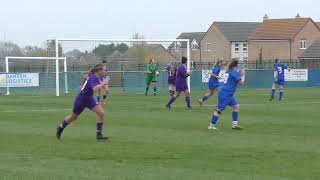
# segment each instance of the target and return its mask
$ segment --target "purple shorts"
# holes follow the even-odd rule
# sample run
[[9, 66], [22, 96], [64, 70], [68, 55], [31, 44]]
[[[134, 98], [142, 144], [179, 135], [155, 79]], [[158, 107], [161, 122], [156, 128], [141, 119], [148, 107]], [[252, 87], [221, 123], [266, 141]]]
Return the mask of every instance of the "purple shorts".
[[92, 97], [94, 96], [84, 96], [78, 95], [75, 99], [73, 109], [73, 113], [78, 114], [76, 115], [80, 115], [83, 111], [85, 108], [89, 108], [90, 109], [94, 108], [97, 104], [94, 98]]
[[176, 78], [174, 77], [168, 77], [168, 84], [170, 84], [175, 85], [176, 83]]
[[176, 91], [178, 92], [182, 92], [189, 89], [187, 83], [176, 83]]

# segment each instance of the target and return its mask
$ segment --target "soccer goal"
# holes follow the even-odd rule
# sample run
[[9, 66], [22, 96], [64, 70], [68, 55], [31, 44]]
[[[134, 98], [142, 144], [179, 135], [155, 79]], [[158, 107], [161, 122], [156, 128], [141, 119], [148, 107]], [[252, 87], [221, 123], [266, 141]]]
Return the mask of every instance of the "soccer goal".
[[[190, 71], [190, 44], [189, 39], [80, 39], [58, 38], [50, 41], [54, 41], [55, 46], [56, 60], [60, 56], [64, 56], [68, 58], [68, 65], [76, 68], [69, 71], [88, 71], [89, 68], [96, 64], [105, 62], [107, 65], [108, 73], [111, 79], [109, 86], [117, 87], [121, 87], [124, 91], [143, 92], [145, 87], [145, 77], [146, 65], [150, 59], [154, 59], [158, 67], [160, 73], [157, 79], [158, 81], [158, 89], [159, 91], [167, 89], [167, 74], [165, 71], [167, 64], [174, 62], [178, 65], [181, 61], [181, 57], [183, 56], [187, 57], [188, 61], [187, 70]], [[188, 78], [188, 83], [190, 88], [190, 78]]]
[[[44, 93], [49, 94], [53, 94], [53, 91], [59, 97], [60, 91], [62, 85], [65, 93], [68, 93], [68, 82], [67, 65], [67, 61], [66, 57], [58, 57], [60, 58], [52, 57], [22, 57], [6, 56], [5, 59], [5, 73], [0, 74], [0, 87], [5, 88], [6, 90], [6, 95], [10, 95], [12, 91], [13, 93], [37, 94]], [[63, 73], [60, 73], [60, 69], [63, 65]], [[62, 66], [59, 66], [59, 61], [63, 61]], [[64, 84], [63, 84], [59, 81], [64, 81]]]

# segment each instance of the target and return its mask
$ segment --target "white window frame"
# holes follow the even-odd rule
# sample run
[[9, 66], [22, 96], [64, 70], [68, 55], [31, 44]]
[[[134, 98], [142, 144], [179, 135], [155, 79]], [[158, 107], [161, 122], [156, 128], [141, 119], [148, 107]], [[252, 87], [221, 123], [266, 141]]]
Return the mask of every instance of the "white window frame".
[[300, 42], [300, 49], [307, 49], [307, 40], [305, 39], [301, 39]]
[[179, 52], [179, 48], [181, 47], [181, 43], [179, 42], [175, 42], [175, 52]]
[[239, 43], [235, 43], [234, 46], [234, 51], [235, 53], [239, 53], [240, 51], [240, 47]]
[[211, 50], [210, 48], [209, 50], [209, 45], [210, 47], [211, 43], [206, 43], [205, 46], [205, 51], [210, 52]]
[[[248, 44], [247, 43], [243, 43], [242, 46], [242, 51], [245, 53], [249, 52], [248, 51]], [[246, 49], [246, 50], [245, 51], [245, 49]]]
[[198, 49], [198, 44], [196, 40], [194, 39], [191, 44], [191, 49], [196, 50], [194, 49]]

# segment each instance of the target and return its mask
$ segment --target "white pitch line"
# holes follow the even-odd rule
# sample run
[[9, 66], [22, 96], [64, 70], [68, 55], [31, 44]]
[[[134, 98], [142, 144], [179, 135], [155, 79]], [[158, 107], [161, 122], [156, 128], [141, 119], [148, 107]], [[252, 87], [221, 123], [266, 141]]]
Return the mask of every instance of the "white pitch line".
[[9, 113], [25, 112], [55, 112], [66, 111], [70, 111], [73, 109], [31, 109], [29, 110], [0, 110], [0, 112]]

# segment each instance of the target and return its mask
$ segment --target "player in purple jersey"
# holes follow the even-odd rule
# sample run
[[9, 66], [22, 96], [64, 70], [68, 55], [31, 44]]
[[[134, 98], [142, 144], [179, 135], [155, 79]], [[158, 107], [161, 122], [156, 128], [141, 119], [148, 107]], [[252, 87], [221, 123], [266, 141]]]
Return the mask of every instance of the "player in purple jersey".
[[276, 85], [280, 86], [279, 87], [279, 99], [277, 100], [281, 101], [283, 96], [283, 91], [285, 83], [285, 79], [284, 70], [287, 69], [290, 71], [290, 69], [287, 65], [280, 63], [280, 61], [279, 59], [275, 59], [274, 62], [274, 81], [272, 87], [271, 95], [270, 100], [271, 102], [274, 98]]
[[[97, 103], [104, 104], [106, 103], [108, 94], [109, 94], [109, 88], [108, 84], [104, 86], [103, 87], [103, 88], [98, 91], [97, 94], [96, 99]], [[105, 81], [109, 82], [110, 78], [109, 76], [105, 75], [99, 78], [100, 82], [104, 82]], [[101, 100], [101, 96], [102, 94], [102, 98]]]
[[214, 92], [218, 91], [219, 87], [219, 79], [221, 79], [221, 77], [219, 77], [219, 75], [221, 68], [223, 68], [225, 64], [225, 60], [222, 58], [218, 58], [217, 62], [216, 63], [212, 68], [212, 73], [208, 82], [208, 86], [209, 92], [207, 93], [201, 98], [198, 101], [201, 107], [205, 101], [214, 94]]
[[239, 130], [243, 129], [238, 125], [238, 113], [240, 110], [240, 106], [234, 96], [238, 84], [244, 84], [245, 78], [245, 72], [246, 71], [242, 70], [239, 72], [235, 69], [238, 65], [238, 60], [231, 60], [233, 61], [229, 64], [228, 69], [224, 75], [224, 81], [219, 90], [218, 97], [218, 103], [215, 111], [212, 116], [211, 121], [208, 127], [209, 130], [217, 130], [216, 125], [219, 118], [219, 117], [224, 110], [227, 106], [231, 106], [233, 109], [232, 116], [233, 122], [232, 129]]
[[168, 81], [168, 89], [170, 96], [173, 96], [175, 94], [176, 88], [176, 77], [177, 69], [174, 62], [171, 62], [173, 63], [167, 65]]
[[[109, 94], [109, 86], [107, 85], [106, 84], [103, 88], [98, 91], [96, 95], [96, 99], [97, 103], [104, 104], [106, 103], [108, 94]], [[110, 78], [111, 77], [107, 76], [107, 71], [106, 69], [106, 74], [105, 74], [99, 78], [100, 82], [106, 81], [105, 80], [109, 82]], [[107, 68], [106, 64], [106, 61], [104, 60], [102, 62]], [[102, 100], [101, 98], [102, 95]]]
[[106, 66], [103, 64], [98, 64], [91, 69], [89, 73], [85, 76], [82, 87], [79, 94], [78, 95], [75, 99], [73, 108], [73, 112], [70, 115], [66, 116], [59, 126], [57, 128], [56, 136], [59, 140], [63, 131], [67, 126], [67, 125], [76, 120], [81, 113], [82, 113], [85, 108], [89, 108], [90, 109], [96, 113], [98, 118], [96, 126], [96, 138], [98, 141], [101, 140], [106, 140], [109, 138], [104, 136], [103, 136], [102, 132], [104, 120], [104, 114], [105, 114], [104, 110], [100, 104], [97, 104], [93, 96], [95, 91], [96, 92], [101, 89], [106, 85], [108, 84], [108, 81], [106, 81], [100, 82], [99, 77], [105, 75], [106, 71]]
[[187, 72], [186, 67], [187, 69], [186, 62], [187, 64], [187, 59], [186, 57], [182, 57], [182, 63], [179, 67], [177, 71], [176, 80], [176, 94], [170, 98], [170, 99], [166, 105], [167, 108], [171, 108], [171, 104], [179, 97], [182, 92], [186, 93], [185, 94], [185, 99], [187, 106], [190, 110], [191, 107], [190, 102], [190, 94], [187, 82], [187, 78], [192, 74], [192, 71]]

